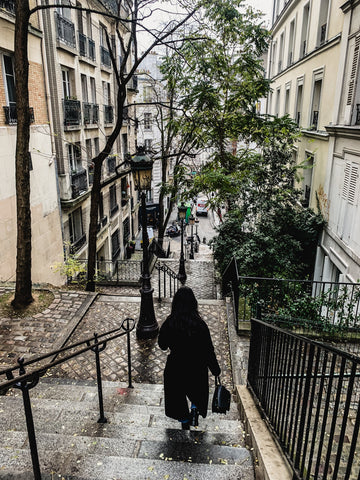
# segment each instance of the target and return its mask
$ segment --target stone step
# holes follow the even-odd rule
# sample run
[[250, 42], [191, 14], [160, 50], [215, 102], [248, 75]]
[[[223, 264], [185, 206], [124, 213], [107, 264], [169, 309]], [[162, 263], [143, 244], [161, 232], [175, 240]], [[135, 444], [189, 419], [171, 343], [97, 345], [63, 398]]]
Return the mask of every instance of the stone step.
[[[199, 427], [186, 431], [179, 430], [179, 422], [165, 417], [163, 406], [163, 385], [136, 384], [133, 389], [127, 389], [125, 383], [104, 382], [104, 400], [107, 423], [97, 423], [99, 415], [98, 410], [97, 388], [93, 382], [65, 381], [61, 379], [42, 379], [36, 387], [30, 391], [42, 476], [42, 480], [58, 478], [68, 480], [132, 480], [153, 478], [176, 479], [235, 479], [253, 480], [253, 465], [250, 453], [245, 447], [245, 436], [234, 402], [228, 415], [209, 414], [206, 419], [199, 418]], [[33, 478], [21, 392], [11, 391], [8, 395], [0, 397], [0, 429], [2, 436], [0, 447], [0, 478], [19, 480]]]

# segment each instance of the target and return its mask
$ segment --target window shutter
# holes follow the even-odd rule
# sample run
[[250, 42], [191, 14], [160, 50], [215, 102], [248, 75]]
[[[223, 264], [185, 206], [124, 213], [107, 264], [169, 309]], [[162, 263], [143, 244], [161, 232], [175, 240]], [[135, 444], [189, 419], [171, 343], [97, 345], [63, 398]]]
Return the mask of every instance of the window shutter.
[[351, 105], [352, 104], [352, 100], [355, 88], [357, 73], [359, 56], [360, 42], [360, 36], [359, 36], [355, 38], [355, 46], [353, 60], [350, 76], [349, 88], [347, 101], [347, 105]]
[[352, 164], [352, 166], [349, 181], [349, 189], [348, 200], [349, 204], [353, 205], [357, 205], [357, 189], [358, 181], [357, 181], [359, 174], [359, 166], [356, 164]]
[[344, 175], [344, 179], [342, 193], [342, 198], [347, 201], [349, 188], [349, 183], [351, 167], [351, 163], [346, 163]]

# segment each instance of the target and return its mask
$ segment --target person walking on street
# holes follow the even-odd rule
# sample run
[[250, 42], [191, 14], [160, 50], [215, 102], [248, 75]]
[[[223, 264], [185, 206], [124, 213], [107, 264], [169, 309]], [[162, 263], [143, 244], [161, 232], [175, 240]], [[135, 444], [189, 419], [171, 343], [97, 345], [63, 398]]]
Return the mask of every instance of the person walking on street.
[[[204, 419], [207, 413], [209, 394], [208, 369], [215, 376], [219, 376], [221, 371], [216, 356], [208, 327], [198, 312], [198, 304], [192, 289], [186, 286], [182, 286], [175, 293], [172, 304], [171, 312], [160, 329], [158, 340], [159, 347], [163, 350], [171, 349], [167, 358], [164, 375], [165, 415], [180, 421], [184, 430], [190, 430], [190, 425], [198, 426], [199, 413]], [[190, 411], [188, 400], [191, 404]]]

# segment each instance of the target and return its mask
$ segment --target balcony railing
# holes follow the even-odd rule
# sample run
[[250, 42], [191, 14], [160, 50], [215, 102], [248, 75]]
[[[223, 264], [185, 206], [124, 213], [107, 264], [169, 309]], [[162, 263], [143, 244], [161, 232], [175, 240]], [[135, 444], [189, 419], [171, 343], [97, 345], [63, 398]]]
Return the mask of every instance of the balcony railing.
[[87, 176], [87, 172], [84, 168], [84, 170], [77, 172], [71, 174], [72, 198], [77, 198], [82, 192], [86, 192], [88, 187]]
[[64, 113], [64, 125], [68, 126], [75, 125], [80, 125], [81, 121], [81, 106], [80, 101], [76, 100], [68, 99], [63, 99]]
[[83, 108], [84, 124], [88, 124], [92, 125], [93, 124], [97, 124], [99, 120], [99, 105], [85, 102], [83, 104]]
[[109, 105], [104, 105], [104, 123], [108, 124], [113, 123], [114, 119], [113, 106]]
[[111, 68], [111, 59], [109, 51], [104, 47], [102, 46], [100, 46], [100, 53], [101, 65], [102, 65], [108, 68]]
[[79, 42], [79, 50], [80, 56], [89, 58], [93, 61], [95, 61], [95, 42], [91, 39], [89, 38], [85, 35], [79, 32], [78, 34]]
[[69, 20], [63, 17], [55, 10], [55, 15], [57, 31], [57, 38], [61, 41], [74, 48], [76, 47], [75, 28], [73, 23]]
[[15, 1], [13, 0], [0, 0], [0, 9], [3, 9], [10, 13], [15, 14]]
[[83, 235], [76, 239], [71, 243], [70, 250], [71, 254], [73, 254], [80, 250], [82, 247], [86, 242], [86, 235], [84, 232]]
[[[5, 117], [5, 124], [10, 125], [16, 125], [17, 123], [17, 111], [16, 104], [12, 104], [14, 105], [7, 106], [3, 106]], [[30, 123], [34, 123], [35, 121], [33, 108], [32, 107], [29, 109], [30, 119]]]

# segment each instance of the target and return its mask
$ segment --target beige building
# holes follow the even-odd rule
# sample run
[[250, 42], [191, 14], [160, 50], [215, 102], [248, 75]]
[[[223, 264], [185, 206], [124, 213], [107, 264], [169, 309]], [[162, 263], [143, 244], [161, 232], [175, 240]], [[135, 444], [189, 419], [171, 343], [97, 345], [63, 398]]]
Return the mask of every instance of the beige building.
[[[41, 14], [42, 27], [45, 39], [45, 53], [47, 64], [52, 139], [56, 156], [64, 242], [68, 251], [81, 259], [87, 259], [87, 240], [90, 210], [90, 198], [93, 170], [92, 159], [104, 148], [107, 138], [113, 131], [117, 116], [116, 105], [117, 87], [106, 36], [109, 35], [111, 49], [119, 66], [121, 59], [121, 49], [115, 30], [115, 23], [111, 17], [93, 11], [106, 11], [100, 2], [84, 0], [76, 2], [77, 6], [90, 9], [94, 12], [65, 8], [68, 2], [63, 0], [63, 7], [43, 10]], [[135, 125], [133, 107], [129, 107], [119, 136], [103, 166], [102, 181], [105, 185], [102, 191], [99, 209], [97, 251], [98, 260], [106, 260], [110, 263], [124, 257], [127, 243], [137, 233], [138, 227], [137, 207], [132, 209], [131, 199], [133, 191], [130, 175], [117, 179], [117, 171], [126, 153], [135, 153]], [[127, 103], [132, 104], [136, 89], [136, 78], [132, 78], [127, 90]], [[128, 34], [125, 26], [121, 26], [123, 35]]]
[[[61, 283], [63, 279], [50, 267], [63, 259], [63, 248], [60, 213], [57, 189], [55, 157], [52, 152], [52, 138], [46, 101], [47, 94], [42, 50], [43, 35], [39, 26], [39, 17], [35, 14], [31, 19], [31, 25], [29, 29], [29, 95], [32, 121], [30, 135], [30, 169], [32, 236], [32, 279], [35, 283], [39, 282], [55, 284]], [[14, 281], [16, 265], [16, 245], [17, 233], [15, 171], [16, 127], [17, 122], [14, 65], [14, 31], [15, 19], [13, 2], [0, 2], [0, 55], [1, 59], [0, 78], [0, 95], [2, 108], [0, 112], [0, 135], [1, 139], [0, 164], [1, 171], [0, 182], [0, 281]]]
[[300, 186], [303, 192], [303, 205], [309, 205], [316, 210], [319, 206], [327, 222], [318, 250], [314, 279], [328, 281], [357, 281], [360, 277], [360, 224], [357, 204], [358, 196], [359, 150], [358, 136], [359, 128], [355, 123], [359, 122], [358, 107], [360, 100], [360, 91], [357, 86], [360, 37], [359, 32], [360, 9], [358, 1], [330, 0], [274, 0], [272, 38], [267, 72], [272, 80], [272, 91], [268, 100], [268, 113], [275, 115], [288, 115], [296, 121], [301, 129], [301, 139], [293, 148], [298, 164], [303, 165]]

